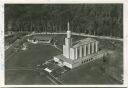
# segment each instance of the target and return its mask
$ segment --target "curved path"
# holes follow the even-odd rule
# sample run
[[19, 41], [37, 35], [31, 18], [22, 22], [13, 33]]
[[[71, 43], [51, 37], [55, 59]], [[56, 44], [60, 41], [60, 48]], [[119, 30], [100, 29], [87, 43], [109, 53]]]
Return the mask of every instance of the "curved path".
[[[91, 37], [103, 39], [116, 40], [123, 42], [123, 39], [122, 38], [118, 38], [105, 36], [99, 36], [86, 34], [82, 33], [78, 33], [72, 32], [72, 35], [83, 36], [87, 37]], [[66, 34], [66, 32], [61, 32], [59, 33], [55, 32], [51, 33], [49, 32], [45, 33], [47, 32], [44, 32], [40, 33], [32, 33], [25, 36], [24, 37], [38, 34]], [[6, 50], [10, 47], [12, 46], [12, 44], [9, 46], [5, 47], [5, 51]]]
[[[83, 36], [88, 37], [92, 37], [96, 38], [105, 39], [114, 40], [123, 41], [123, 39], [121, 38], [112, 37], [104, 36], [99, 36], [86, 34], [82, 33], [78, 33], [72, 32], [72, 35]], [[66, 34], [66, 32], [61, 32], [59, 33], [55, 32], [51, 33], [49, 32], [45, 33], [47, 32], [44, 32], [40, 33], [32, 33], [28, 35], [25, 36], [29, 36], [39, 34]]]

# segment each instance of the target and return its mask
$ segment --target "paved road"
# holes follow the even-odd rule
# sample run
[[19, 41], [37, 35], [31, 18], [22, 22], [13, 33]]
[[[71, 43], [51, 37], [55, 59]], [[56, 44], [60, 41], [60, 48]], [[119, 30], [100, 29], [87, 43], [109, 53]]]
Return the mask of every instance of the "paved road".
[[[82, 33], [78, 33], [72, 32], [72, 35], [76, 35], [88, 37], [93, 37], [103, 39], [115, 40], [122, 41], [124, 40], [121, 38], [112, 37], [106, 36], [99, 36], [86, 34]], [[32, 33], [26, 36], [29, 36], [39, 34], [66, 34], [66, 32], [62, 33], [64, 32], [58, 33], [55, 32], [51, 33], [49, 32], [45, 33], [47, 32], [44, 32], [40, 33]]]
[[[122, 41], [124, 40], [122, 38], [118, 38], [105, 36], [99, 36], [86, 34], [82, 33], [78, 33], [72, 32], [72, 35], [76, 35], [80, 36], [91, 37], [103, 39], [115, 40]], [[43, 32], [41, 33], [33, 33], [23, 36], [25, 37], [38, 34], [66, 34], [66, 32], [62, 33], [64, 32], [59, 33], [55, 32], [51, 33], [49, 32], [45, 33], [47, 32]], [[12, 44], [6, 48], [4, 49], [7, 50], [10, 46], [11, 48]]]
[[48, 75], [58, 84], [62, 84], [62, 82], [61, 82], [53, 76], [50, 74]]
[[4, 70], [8, 71], [19, 70], [31, 70], [35, 71], [35, 69], [34, 68], [22, 67], [16, 67], [14, 68], [8, 68]]
[[[103, 39], [115, 40], [122, 41], [124, 40], [121, 38], [117, 38], [105, 36], [100, 36], [92, 35], [81, 33], [76, 33], [72, 32], [72, 35], [76, 35], [80, 36], [91, 37]], [[60, 33], [55, 33], [57, 32], [52, 33], [46, 32], [48, 33], [44, 32], [41, 32], [43, 33], [33, 33], [23, 36], [25, 37], [38, 34], [67, 34], [62, 32]], [[5, 47], [5, 51], [6, 50], [14, 44], [9, 45], [11, 46]]]
[[61, 84], [62, 86], [62, 82], [60, 81], [51, 74], [43, 70], [39, 70], [39, 72], [43, 72], [47, 77], [53, 84], [59, 84], [60, 85]]

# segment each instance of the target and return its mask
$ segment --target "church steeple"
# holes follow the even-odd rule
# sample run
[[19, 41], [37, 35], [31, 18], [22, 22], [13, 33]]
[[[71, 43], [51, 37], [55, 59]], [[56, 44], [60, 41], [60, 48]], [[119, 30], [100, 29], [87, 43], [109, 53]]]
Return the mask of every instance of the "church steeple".
[[67, 38], [70, 38], [71, 36], [71, 34], [69, 22], [68, 21], [67, 28], [68, 28], [67, 33]]
[[67, 27], [68, 27], [68, 31], [70, 31], [70, 27], [69, 29], [70, 25], [69, 27], [69, 21]]

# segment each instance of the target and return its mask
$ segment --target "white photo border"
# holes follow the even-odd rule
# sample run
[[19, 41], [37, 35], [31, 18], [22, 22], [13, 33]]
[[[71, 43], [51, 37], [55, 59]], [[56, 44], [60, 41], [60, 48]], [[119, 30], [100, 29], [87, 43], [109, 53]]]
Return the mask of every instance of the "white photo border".
[[[11, 87], [124, 87], [128, 86], [128, 54], [127, 56], [128, 52], [128, 1], [126, 0], [7, 0], [5, 1], [0, 1], [0, 86]], [[67, 3], [78, 4], [76, 3], [81, 4], [79, 3], [91, 4], [92, 2], [92, 4], [96, 3], [94, 4], [107, 3], [118, 3], [123, 4], [123, 61], [124, 69], [123, 67], [124, 75], [124, 83], [121, 85], [5, 85], [5, 81], [4, 76], [5, 78], [4, 71], [5, 73], [4, 66], [4, 4], [56, 4], [54, 3], [59, 4], [63, 4], [61, 3], [69, 4]]]

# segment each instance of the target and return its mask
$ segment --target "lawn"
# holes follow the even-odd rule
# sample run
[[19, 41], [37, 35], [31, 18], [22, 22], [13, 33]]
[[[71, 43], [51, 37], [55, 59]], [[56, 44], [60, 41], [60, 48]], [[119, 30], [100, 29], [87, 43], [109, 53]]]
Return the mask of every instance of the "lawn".
[[[59, 50], [58, 50], [55, 48], [51, 46], [47, 45], [40, 44], [32, 45], [34, 44], [29, 44], [29, 46], [27, 50], [25, 51], [21, 51], [17, 53], [16, 54], [9, 57], [8, 56], [8, 60], [5, 63], [5, 68], [6, 70], [11, 69], [15, 69], [16, 67], [16, 69], [20, 67], [29, 68], [33, 68], [38, 64], [42, 63], [49, 59], [51, 59], [51, 57], [55, 55], [60, 54]], [[16, 70], [18, 71], [10, 70], [8, 71], [6, 71], [5, 80], [6, 84], [34, 84], [39, 83], [35, 81], [32, 80], [42, 80], [41, 83], [42, 84], [49, 84], [49, 81], [45, 81], [48, 80], [46, 77], [39, 77], [39, 74], [34, 73], [36, 72], [28, 71], [24, 71]], [[34, 78], [37, 77], [38, 77], [38, 79]], [[36, 82], [36, 83], [32, 83], [35, 82]], [[26, 82], [27, 81], [29, 82]]]
[[18, 85], [32, 85], [36, 84], [34, 85], [43, 84], [49, 84], [50, 86], [51, 82], [51, 81], [44, 76], [38, 75], [40, 74], [34, 71], [31, 71], [27, 70], [29, 71], [23, 70], [15, 70], [13, 71], [6, 71], [6, 79], [5, 84], [10, 85], [15, 85], [13, 84]]
[[101, 70], [101, 65], [103, 65], [101, 60], [96, 60], [94, 63], [94, 61], [83, 65], [68, 72], [62, 75], [60, 78], [63, 82], [65, 84], [75, 84], [75, 85], [79, 84], [83, 85], [84, 84], [114, 84], [118, 83], [116, 81], [112, 79]]

